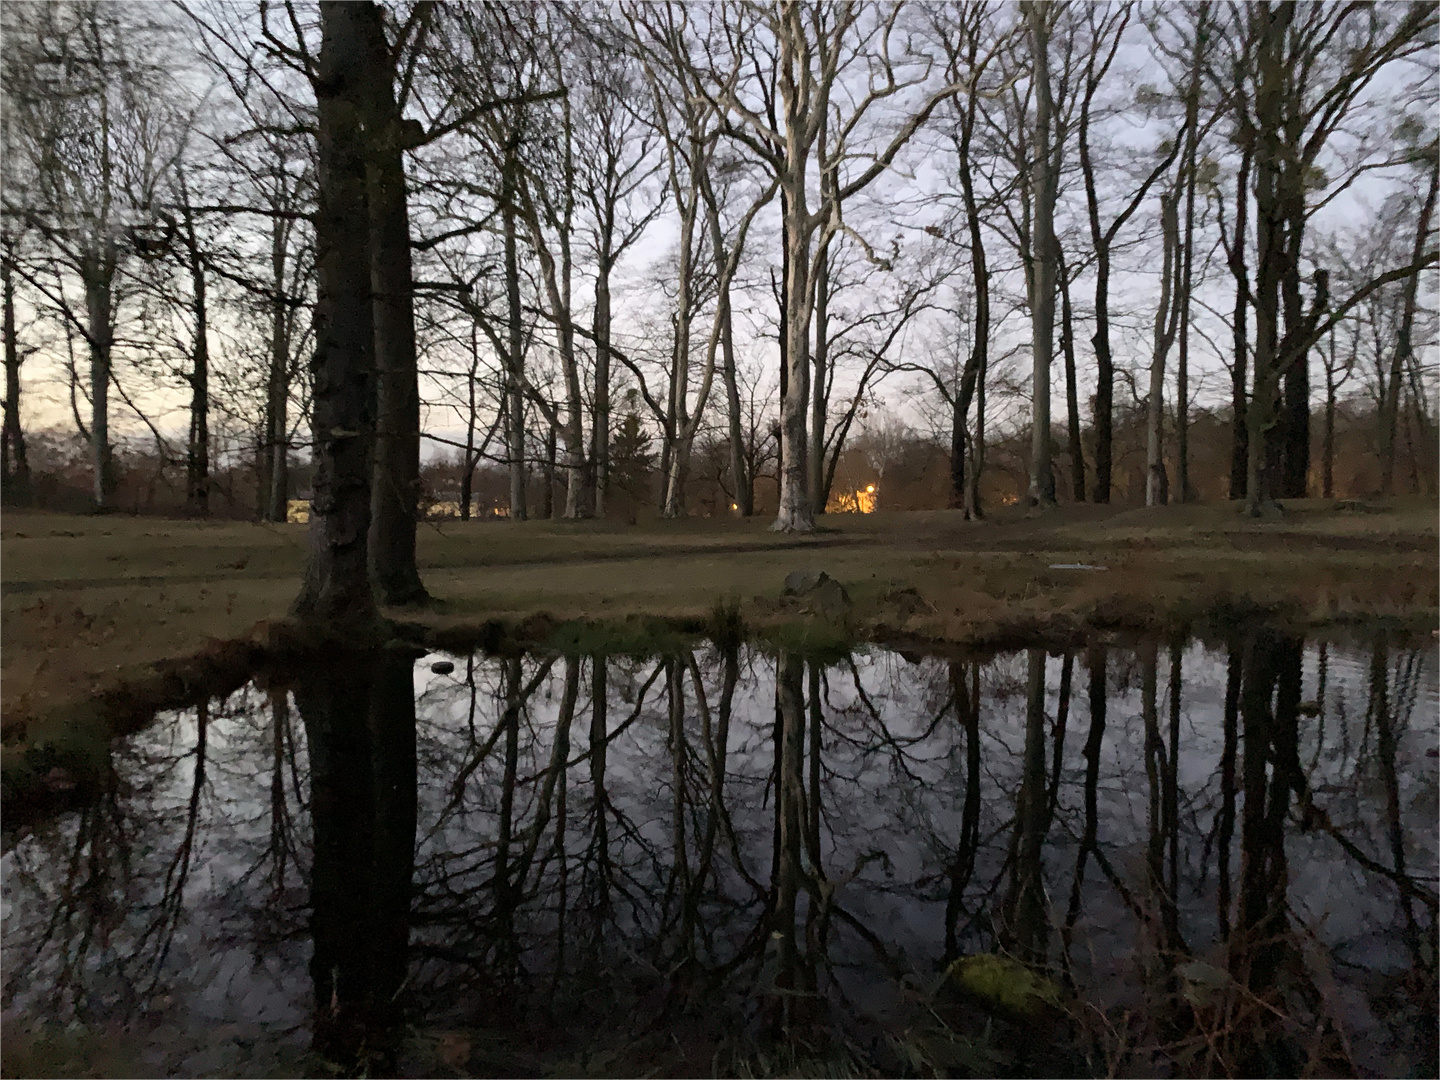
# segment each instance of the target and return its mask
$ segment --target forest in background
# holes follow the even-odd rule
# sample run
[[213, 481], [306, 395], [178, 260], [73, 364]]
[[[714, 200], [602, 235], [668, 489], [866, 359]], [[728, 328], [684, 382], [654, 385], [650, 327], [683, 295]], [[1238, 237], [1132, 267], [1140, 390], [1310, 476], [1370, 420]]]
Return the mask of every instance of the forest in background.
[[[801, 530], [843, 494], [875, 484], [880, 509], [957, 507], [970, 516], [1017, 501], [1141, 502], [1436, 492], [1435, 379], [1436, 9], [1426, 4], [489, 4], [382, 4], [363, 49], [373, 108], [364, 129], [370, 263], [377, 368], [376, 507], [404, 521], [451, 503], [465, 516], [767, 515]], [[290, 500], [312, 497], [324, 4], [14, 3], [4, 5], [4, 496], [11, 505], [283, 520]]]

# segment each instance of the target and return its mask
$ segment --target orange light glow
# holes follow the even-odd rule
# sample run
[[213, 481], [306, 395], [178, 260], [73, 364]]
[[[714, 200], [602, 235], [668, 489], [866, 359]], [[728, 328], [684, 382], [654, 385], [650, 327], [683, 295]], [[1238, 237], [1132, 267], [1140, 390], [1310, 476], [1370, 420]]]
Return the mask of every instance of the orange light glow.
[[854, 513], [869, 514], [875, 512], [877, 496], [875, 492], [875, 485], [869, 485], [866, 489], [849, 492], [832, 493], [826, 507], [826, 513]]

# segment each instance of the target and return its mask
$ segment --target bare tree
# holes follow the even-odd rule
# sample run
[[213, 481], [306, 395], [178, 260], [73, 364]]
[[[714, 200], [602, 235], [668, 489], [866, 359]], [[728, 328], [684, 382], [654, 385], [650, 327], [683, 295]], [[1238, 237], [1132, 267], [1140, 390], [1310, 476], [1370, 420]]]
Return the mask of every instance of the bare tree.
[[[109, 397], [113, 382], [112, 355], [117, 315], [117, 289], [126, 261], [136, 254], [150, 258], [165, 253], [174, 237], [174, 219], [160, 216], [163, 185], [186, 144], [190, 118], [182, 106], [186, 99], [169, 72], [157, 64], [167, 30], [139, 9], [91, 2], [60, 6], [24, 2], [5, 5], [5, 80], [7, 96], [7, 152], [24, 156], [26, 184], [4, 194], [4, 213], [37, 230], [60, 272], [50, 278], [25, 273], [28, 283], [86, 344], [89, 352], [90, 440], [95, 508], [109, 510], [114, 487]], [[72, 304], [65, 278], [78, 284], [83, 300]]]
[[1050, 507], [1056, 502], [1052, 460], [1053, 454], [1050, 420], [1050, 373], [1054, 343], [1054, 306], [1058, 267], [1058, 246], [1053, 225], [1063, 141], [1055, 138], [1052, 129], [1054, 105], [1052, 98], [1049, 43], [1054, 21], [1065, 5], [1027, 2], [1024, 9], [1032, 59], [1035, 105], [1031, 187], [1034, 203], [1033, 270], [1028, 276], [1032, 322], [1032, 442], [1028, 499], [1033, 507]]
[[375, 421], [375, 340], [372, 315], [369, 229], [356, 228], [356, 222], [369, 222], [366, 167], [369, 150], [363, 124], [370, 106], [367, 82], [387, 75], [374, 69], [376, 56], [369, 43], [370, 4], [326, 3], [321, 8], [321, 43], [315, 77], [318, 130], [317, 210], [315, 218], [317, 279], [315, 350], [310, 362], [313, 385], [312, 425], [315, 467], [307, 565], [301, 589], [291, 611], [303, 619], [345, 627], [353, 634], [377, 618], [368, 557]]

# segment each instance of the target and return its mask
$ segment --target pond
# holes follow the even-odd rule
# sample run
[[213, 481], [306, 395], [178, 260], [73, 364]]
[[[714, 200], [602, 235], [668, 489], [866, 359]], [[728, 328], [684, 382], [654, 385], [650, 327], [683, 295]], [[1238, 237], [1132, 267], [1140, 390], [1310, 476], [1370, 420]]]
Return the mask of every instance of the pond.
[[814, 659], [757, 645], [705, 646], [660, 657], [519, 655], [426, 657], [389, 652], [340, 659], [293, 678], [267, 672], [225, 699], [172, 713], [113, 743], [107, 780], [86, 804], [7, 836], [3, 866], [5, 1075], [602, 1075], [1436, 1075], [1437, 677], [1433, 648], [1382, 640], [1311, 641], [1259, 628], [1223, 640], [1134, 640], [1054, 653], [1035, 648], [970, 659], [913, 656], [871, 647]]

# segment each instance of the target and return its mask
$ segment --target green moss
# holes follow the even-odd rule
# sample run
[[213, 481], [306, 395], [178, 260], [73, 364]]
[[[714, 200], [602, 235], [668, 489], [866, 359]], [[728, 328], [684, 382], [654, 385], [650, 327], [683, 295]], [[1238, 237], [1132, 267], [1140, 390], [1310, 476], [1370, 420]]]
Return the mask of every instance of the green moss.
[[1016, 1015], [1031, 1016], [1046, 1007], [1060, 1008], [1060, 991], [1053, 982], [1010, 957], [989, 953], [960, 958], [952, 963], [945, 974], [947, 984], [996, 1008]]

